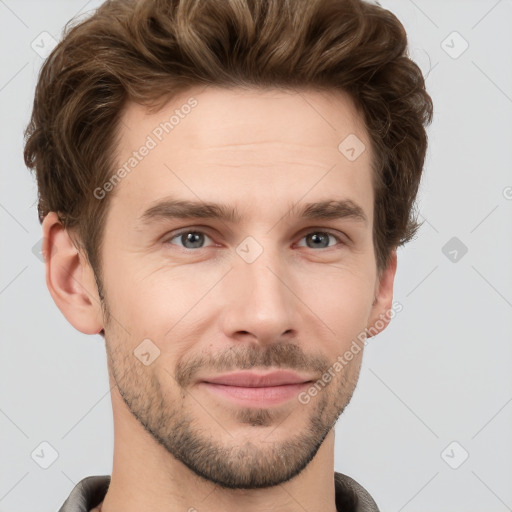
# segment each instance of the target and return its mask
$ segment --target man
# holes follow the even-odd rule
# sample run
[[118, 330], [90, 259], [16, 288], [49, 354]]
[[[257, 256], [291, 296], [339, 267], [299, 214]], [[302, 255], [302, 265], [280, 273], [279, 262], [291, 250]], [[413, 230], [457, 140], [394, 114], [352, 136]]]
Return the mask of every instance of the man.
[[114, 421], [114, 457], [112, 475], [83, 479], [72, 492], [60, 512], [109, 512], [270, 510], [322, 512], [379, 510], [368, 492], [350, 477], [334, 472], [334, 426], [356, 388], [366, 338], [384, 329], [394, 313], [393, 292], [397, 247], [410, 239], [418, 226], [411, 214], [421, 176], [427, 144], [425, 127], [432, 119], [432, 106], [420, 70], [406, 55], [407, 38], [402, 25], [390, 12], [361, 0], [202, 0], [107, 1], [88, 19], [71, 28], [42, 67], [26, 141], [25, 161], [37, 174], [48, 289], [61, 311], [76, 330], [105, 337]]

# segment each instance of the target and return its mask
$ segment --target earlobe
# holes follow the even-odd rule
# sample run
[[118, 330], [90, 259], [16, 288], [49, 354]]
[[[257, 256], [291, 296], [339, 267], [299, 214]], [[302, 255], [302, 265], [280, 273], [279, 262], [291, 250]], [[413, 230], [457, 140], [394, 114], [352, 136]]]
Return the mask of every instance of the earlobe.
[[375, 297], [370, 316], [369, 323], [367, 327], [368, 337], [374, 336], [386, 328], [392, 316], [390, 313], [393, 306], [393, 287], [397, 264], [397, 259], [396, 248], [391, 252], [388, 264], [381, 274], [376, 285]]
[[93, 272], [85, 257], [78, 250], [68, 232], [59, 220], [56, 212], [51, 212], [43, 219], [43, 243], [42, 250], [45, 260], [46, 282], [50, 293], [54, 301], [67, 320], [79, 331], [86, 334], [96, 334], [103, 329], [101, 310], [101, 305]]

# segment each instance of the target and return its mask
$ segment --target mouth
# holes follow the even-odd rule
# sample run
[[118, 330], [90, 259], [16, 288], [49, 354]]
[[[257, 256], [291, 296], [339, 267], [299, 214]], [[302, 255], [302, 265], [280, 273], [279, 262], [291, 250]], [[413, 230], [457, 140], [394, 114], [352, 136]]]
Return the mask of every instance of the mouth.
[[302, 376], [292, 371], [276, 371], [264, 374], [250, 371], [240, 371], [223, 375], [210, 377], [203, 379], [199, 383], [204, 389], [220, 398], [225, 399], [233, 403], [247, 407], [268, 407], [281, 404], [297, 397], [299, 393], [312, 383], [313, 379], [309, 376]]

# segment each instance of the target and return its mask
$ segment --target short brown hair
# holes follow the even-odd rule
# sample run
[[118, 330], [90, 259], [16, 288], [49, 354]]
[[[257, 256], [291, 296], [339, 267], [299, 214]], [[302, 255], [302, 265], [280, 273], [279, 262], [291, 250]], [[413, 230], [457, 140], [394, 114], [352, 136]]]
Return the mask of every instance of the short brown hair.
[[36, 171], [39, 194], [39, 216], [41, 221], [48, 212], [55, 211], [66, 228], [73, 228], [96, 275], [100, 275], [100, 250], [108, 199], [98, 200], [92, 192], [107, 181], [114, 171], [119, 123], [126, 101], [133, 101], [154, 109], [161, 107], [175, 95], [197, 85], [300, 88], [339, 90], [349, 93], [362, 117], [371, 140], [375, 203], [373, 239], [378, 270], [385, 268], [392, 250], [411, 239], [419, 225], [414, 215], [414, 204], [420, 182], [427, 146], [426, 125], [432, 121], [433, 106], [420, 69], [408, 56], [406, 31], [399, 21], [390, 11], [360, 0], [107, 0], [86, 20], [65, 29], [65, 36], [43, 65], [38, 81], [31, 120], [26, 130], [24, 156], [26, 165]]

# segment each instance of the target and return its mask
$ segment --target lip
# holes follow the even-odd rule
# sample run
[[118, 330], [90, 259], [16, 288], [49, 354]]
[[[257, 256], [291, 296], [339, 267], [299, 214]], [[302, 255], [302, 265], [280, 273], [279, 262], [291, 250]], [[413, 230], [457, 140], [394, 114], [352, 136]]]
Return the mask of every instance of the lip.
[[301, 384], [313, 380], [307, 376], [303, 376], [291, 371], [280, 370], [267, 373], [258, 373], [250, 371], [240, 371], [213, 377], [202, 379], [203, 382], [228, 386], [249, 387], [253, 388], [278, 386], [296, 384]]
[[290, 371], [276, 371], [264, 374], [245, 371], [241, 371], [203, 379], [199, 384], [209, 392], [238, 406], [265, 408], [281, 404], [297, 397], [300, 392], [312, 383], [312, 379]]

